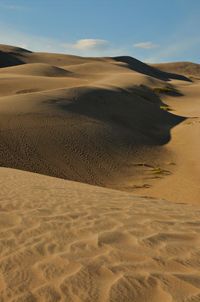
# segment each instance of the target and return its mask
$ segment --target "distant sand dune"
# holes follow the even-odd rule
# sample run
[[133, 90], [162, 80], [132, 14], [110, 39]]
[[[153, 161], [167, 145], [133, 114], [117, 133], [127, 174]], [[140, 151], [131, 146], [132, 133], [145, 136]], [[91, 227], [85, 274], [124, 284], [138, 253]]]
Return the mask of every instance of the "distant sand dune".
[[159, 69], [160, 66], [158, 64], [158, 68], [148, 65], [136, 59], [135, 58], [122, 56], [123, 57], [115, 57], [114, 60], [121, 62], [126, 63], [129, 68], [140, 73], [153, 77], [157, 78], [161, 80], [168, 81], [171, 79], [174, 79], [188, 81], [189, 79], [185, 76], [178, 74], [178, 73], [175, 69], [174, 73], [163, 71]]
[[200, 78], [200, 64], [196, 64], [191, 62], [176, 62], [172, 63], [168, 63], [158, 64], [154, 64], [154, 67], [158, 68], [165, 72], [174, 72], [179, 74], [186, 75], [191, 77], [195, 77]]
[[34, 76], [56, 77], [63, 77], [71, 75], [71, 72], [69, 72], [61, 68], [47, 64], [43, 63], [34, 63], [30, 64], [26, 64], [15, 66], [0, 69], [0, 74], [12, 74], [26, 75]]

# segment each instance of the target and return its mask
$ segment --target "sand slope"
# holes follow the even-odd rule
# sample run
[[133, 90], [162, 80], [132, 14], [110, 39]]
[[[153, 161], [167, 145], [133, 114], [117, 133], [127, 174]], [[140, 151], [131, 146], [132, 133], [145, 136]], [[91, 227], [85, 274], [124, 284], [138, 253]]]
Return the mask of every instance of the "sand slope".
[[172, 62], [174, 63], [170, 63], [154, 64], [153, 66], [160, 69], [161, 70], [167, 72], [169, 72], [181, 74], [193, 79], [194, 78], [200, 79], [200, 64], [198, 64], [190, 62]]
[[21, 65], [0, 69], [0, 74], [4, 74], [9, 73], [7, 74], [24, 75], [37, 76], [42, 77], [40, 76], [53, 77], [62, 77], [69, 76], [71, 73], [61, 68], [47, 64], [43, 63], [33, 63], [27, 64], [29, 63]]
[[199, 207], [192, 206], [185, 204], [173, 204], [163, 200], [158, 200], [136, 197], [130, 194], [62, 180], [16, 170], [0, 168], [0, 224], [1, 228], [0, 237], [0, 301], [88, 301], [98, 301], [165, 302], [188, 302], [200, 300], [200, 268], [199, 259], [200, 253], [199, 220], [200, 214]]
[[[162, 64], [151, 66], [130, 57], [104, 58], [84, 58], [75, 56], [43, 53], [36, 53], [12, 46], [0, 45], [0, 231], [0, 302], [53, 302], [57, 301], [66, 302], [192, 302], [200, 301], [200, 238], [199, 234], [200, 220], [200, 188], [199, 184], [200, 170], [200, 145], [199, 141], [200, 125], [200, 105], [199, 101], [200, 87], [198, 66], [188, 63]], [[144, 196], [137, 197], [133, 192]], [[103, 187], [119, 189], [111, 190]]]
[[200, 187], [199, 183], [200, 177], [200, 143], [199, 139], [200, 129], [200, 102], [199, 98], [200, 92], [200, 83], [197, 81], [189, 85], [183, 84], [182, 85], [175, 83], [183, 93], [183, 97], [177, 98], [167, 96], [164, 98], [164, 102], [174, 109], [174, 113], [183, 115], [188, 117], [188, 119], [172, 130], [172, 140], [166, 146], [166, 148], [171, 155], [173, 164], [172, 169], [169, 169], [173, 172], [168, 177], [164, 177], [152, 187], [146, 190], [146, 194], [155, 197], [160, 197], [163, 192], [165, 198], [171, 201], [179, 201], [184, 200], [185, 202], [196, 203], [200, 204]]
[[[162, 108], [164, 105], [160, 97], [153, 91], [154, 87], [169, 87], [174, 90], [169, 81], [174, 75], [160, 71], [137, 60], [129, 57], [105, 58], [84, 58], [67, 55], [36, 53], [8, 46], [0, 46], [1, 52], [21, 60], [24, 64], [0, 68], [0, 139], [2, 143], [0, 151], [0, 165], [93, 184], [126, 190], [147, 186], [146, 180], [142, 181], [140, 175], [144, 174], [140, 164], [147, 157], [157, 161], [158, 154], [161, 153], [159, 147], [170, 140], [170, 130], [185, 119], [180, 116], [174, 115]], [[134, 184], [122, 184], [122, 180], [131, 175], [131, 181], [136, 180]], [[188, 83], [187, 79], [180, 76], [181, 79]], [[132, 164], [131, 173], [127, 170]], [[162, 155], [158, 159], [162, 161]]]
[[0, 60], [2, 68], [0, 70], [0, 166], [15, 168], [106, 187], [132, 192], [146, 196], [162, 198], [177, 202], [200, 203], [199, 133], [200, 106], [198, 98], [200, 92], [199, 71], [199, 65], [185, 62], [178, 63], [162, 64], [151, 66], [130, 57], [100, 58], [89, 58], [67, 55], [43, 53], [36, 53], [12, 46], [0, 45]]

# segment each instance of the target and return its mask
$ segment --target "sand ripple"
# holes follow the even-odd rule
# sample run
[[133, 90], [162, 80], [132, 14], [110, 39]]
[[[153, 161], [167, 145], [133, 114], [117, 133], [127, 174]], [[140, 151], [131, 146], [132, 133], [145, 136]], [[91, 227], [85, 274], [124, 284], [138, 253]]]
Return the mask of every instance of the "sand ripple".
[[0, 179], [1, 188], [0, 195], [0, 301], [10, 301], [14, 302], [29, 301], [88, 301], [107, 301], [168, 302], [177, 301], [192, 302], [200, 301], [200, 207], [183, 204], [172, 204], [166, 201], [137, 197], [131, 194], [110, 190], [16, 170], [1, 168]]

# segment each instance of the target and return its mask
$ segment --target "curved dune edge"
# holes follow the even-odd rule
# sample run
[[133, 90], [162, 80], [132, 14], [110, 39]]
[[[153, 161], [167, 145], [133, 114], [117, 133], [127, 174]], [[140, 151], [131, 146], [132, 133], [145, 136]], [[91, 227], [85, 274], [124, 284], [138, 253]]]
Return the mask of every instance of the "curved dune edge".
[[[0, 58], [4, 64], [0, 70], [0, 139], [1, 143], [0, 154], [0, 166], [14, 168], [91, 184], [124, 190], [131, 190], [151, 186], [150, 180], [154, 179], [158, 153], [153, 151], [171, 140], [170, 130], [185, 119], [183, 117], [175, 115], [165, 110], [165, 105], [158, 94], [153, 91], [154, 87], [166, 87], [173, 91], [173, 87], [169, 82], [173, 74], [163, 72], [137, 60], [129, 57], [105, 58], [86, 58], [67, 55], [29, 52], [15, 47], [0, 45]], [[142, 165], [145, 155], [150, 161], [146, 167]], [[161, 168], [168, 171], [168, 164], [164, 163]], [[187, 80], [182, 75], [178, 80]]]
[[57, 77], [67, 77], [73, 73], [58, 67], [51, 65], [43, 63], [33, 63], [27, 64], [29, 63], [26, 64], [18, 65], [0, 69], [0, 74], [20, 75], [36, 76]]
[[0, 168], [0, 227], [0, 293], [1, 301], [11, 302], [32, 301], [95, 301], [168, 302], [183, 302], [200, 301], [200, 267], [199, 258], [200, 254], [199, 217], [200, 211], [199, 207], [185, 204], [173, 204], [163, 200], [138, 197], [128, 193], [116, 191], [16, 170], [4, 168]]

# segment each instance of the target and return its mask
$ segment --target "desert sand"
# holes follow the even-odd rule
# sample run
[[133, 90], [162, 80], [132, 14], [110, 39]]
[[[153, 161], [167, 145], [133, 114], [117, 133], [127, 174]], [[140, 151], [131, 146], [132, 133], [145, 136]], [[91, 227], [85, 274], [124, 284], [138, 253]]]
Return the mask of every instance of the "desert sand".
[[130, 57], [87, 58], [69, 55], [38, 53], [12, 46], [0, 45], [0, 234], [0, 301], [68, 301], [87, 302], [91, 301], [184, 302], [200, 301], [200, 270], [199, 266], [200, 248], [199, 228], [200, 224], [200, 144], [199, 140], [200, 126], [200, 64], [184, 62], [149, 65]]
[[200, 90], [200, 64], [188, 63], [178, 63], [162, 64], [151, 66], [130, 57], [100, 58], [85, 58], [76, 56], [44, 53], [36, 53], [16, 47], [1, 45], [0, 50], [1, 65], [0, 72], [0, 138], [2, 142], [0, 152], [0, 166], [15, 168], [66, 179], [160, 198], [165, 198], [171, 201], [180, 202], [200, 203], [200, 190], [199, 181], [200, 169], [199, 153], [200, 149], [198, 136], [200, 124], [200, 106], [198, 98]]
[[165, 103], [172, 108], [174, 113], [189, 117], [184, 122], [180, 124], [172, 130], [172, 140], [166, 146], [167, 150], [172, 154], [175, 170], [167, 177], [163, 177], [161, 181], [157, 182], [156, 185], [148, 189], [148, 195], [156, 197], [161, 197], [163, 191], [163, 193], [165, 198], [171, 201], [179, 201], [183, 200], [186, 202], [200, 204], [200, 142], [198, 138], [200, 134], [200, 82], [196, 81], [191, 84], [180, 84], [174, 83], [181, 91], [184, 94], [178, 100], [169, 96], [163, 98]]
[[0, 267], [0, 285], [1, 301], [98, 301], [157, 302], [186, 301], [200, 301], [200, 238], [199, 234], [200, 222], [200, 207], [192, 205], [171, 203], [164, 200], [137, 197], [132, 194], [50, 177], [12, 169], [0, 168], [0, 182], [1, 186], [0, 195], [1, 205], [0, 210], [0, 246], [1, 250]]

